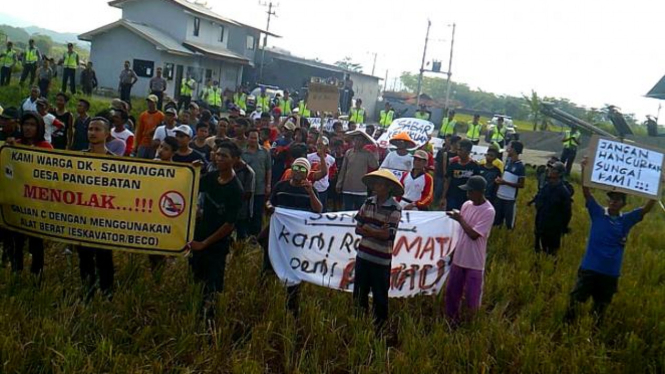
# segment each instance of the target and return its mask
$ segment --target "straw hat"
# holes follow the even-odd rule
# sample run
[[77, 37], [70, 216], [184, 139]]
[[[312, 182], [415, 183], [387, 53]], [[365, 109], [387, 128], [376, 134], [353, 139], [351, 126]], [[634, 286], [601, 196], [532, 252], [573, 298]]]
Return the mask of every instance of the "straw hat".
[[365, 139], [367, 143], [371, 144], [375, 143], [374, 139], [368, 134], [364, 131], [359, 129], [355, 129], [357, 130], [348, 131], [344, 134], [347, 136], [352, 137], [357, 136], [361, 136]]
[[379, 169], [375, 171], [367, 174], [362, 178], [363, 183], [369, 187], [376, 181], [380, 179], [387, 181], [392, 185], [392, 196], [400, 196], [404, 194], [404, 188], [402, 184], [392, 172], [387, 169]]
[[393, 142], [399, 141], [403, 141], [407, 143], [407, 147], [405, 148], [412, 148], [416, 147], [416, 143], [412, 140], [407, 132], [401, 132], [393, 136], [389, 141], [391, 145], [395, 145], [395, 143]]

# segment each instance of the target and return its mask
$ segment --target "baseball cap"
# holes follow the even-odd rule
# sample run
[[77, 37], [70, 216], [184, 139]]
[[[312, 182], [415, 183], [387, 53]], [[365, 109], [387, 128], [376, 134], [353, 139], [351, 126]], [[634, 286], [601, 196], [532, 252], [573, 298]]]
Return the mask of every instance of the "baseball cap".
[[152, 103], [157, 103], [158, 101], [158, 97], [156, 95], [152, 94], [151, 94], [147, 96], [146, 100], [149, 101], [154, 102]]
[[549, 166], [560, 174], [564, 174], [566, 171], [565, 165], [561, 162], [559, 161], [557, 161], [553, 163], [548, 165]]
[[192, 136], [192, 131], [190, 126], [188, 125], [181, 125], [177, 127], [173, 130], [173, 131], [177, 133], [181, 133], [186, 135], [190, 137]]
[[9, 107], [5, 109], [1, 113], [0, 118], [1, 118], [9, 120], [15, 120], [19, 118], [19, 111], [14, 107]]
[[418, 159], [428, 160], [429, 158], [427, 152], [423, 150], [416, 150], [413, 155], [414, 158], [420, 158]]
[[165, 110], [165, 114], [171, 114], [175, 116], [177, 116], [177, 110], [174, 108], [170, 107]]
[[459, 188], [465, 191], [485, 191], [487, 183], [485, 179], [481, 176], [478, 175], [470, 177], [467, 181], [466, 184], [459, 186]]

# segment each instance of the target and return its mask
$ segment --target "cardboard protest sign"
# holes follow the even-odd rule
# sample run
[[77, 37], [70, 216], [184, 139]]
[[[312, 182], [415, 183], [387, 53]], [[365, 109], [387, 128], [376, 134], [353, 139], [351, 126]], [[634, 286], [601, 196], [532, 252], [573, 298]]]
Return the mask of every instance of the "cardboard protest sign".
[[434, 130], [434, 124], [428, 121], [414, 118], [401, 118], [393, 121], [386, 132], [384, 132], [378, 140], [378, 145], [384, 148], [389, 148], [389, 140], [394, 136], [402, 132], [407, 132], [411, 138], [416, 144], [416, 149], [429, 141], [431, 132]]
[[318, 83], [309, 83], [307, 101], [307, 107], [311, 110], [315, 111], [337, 113], [339, 106], [339, 89], [337, 86]]
[[588, 165], [585, 171], [584, 180], [584, 185], [590, 187], [613, 191], [617, 191], [653, 199], [659, 199], [662, 191], [662, 171], [665, 164], [664, 152], [633, 143], [627, 143], [594, 136], [591, 140], [588, 152]]
[[90, 154], [32, 148], [4, 146], [0, 151], [0, 187], [3, 192], [0, 196], [2, 206], [0, 223], [9, 229], [31, 235], [68, 243], [108, 249], [160, 254], [181, 254], [188, 243], [193, 239], [199, 176], [199, 170], [191, 165], [155, 162], [141, 159], [117, 158]]
[[[280, 280], [292, 286], [303, 281], [330, 288], [345, 291], [353, 291], [354, 269], [357, 247], [361, 238], [355, 234], [355, 212], [339, 212], [322, 214], [277, 208], [271, 219], [270, 227], [269, 256], [274, 269]], [[393, 255], [389, 297], [408, 297], [418, 295], [435, 295], [442, 289], [449, 270], [450, 257], [456, 242], [456, 235], [459, 224], [440, 212], [404, 211], [393, 247]]]
[[479, 162], [482, 160], [484, 160], [486, 155], [489, 148], [490, 147], [486, 146], [474, 145], [471, 152], [470, 157], [476, 161]]

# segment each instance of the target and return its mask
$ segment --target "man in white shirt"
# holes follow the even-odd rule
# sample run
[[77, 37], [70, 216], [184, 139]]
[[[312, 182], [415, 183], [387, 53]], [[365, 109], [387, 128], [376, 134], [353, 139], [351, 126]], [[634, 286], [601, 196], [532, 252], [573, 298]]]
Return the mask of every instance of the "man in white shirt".
[[397, 148], [397, 149], [387, 155], [380, 167], [387, 169], [408, 172], [413, 168], [413, 156], [409, 154], [408, 149], [416, 147], [416, 143], [412, 140], [407, 132], [401, 132], [390, 139], [389, 143]]
[[156, 128], [153, 138], [153, 148], [156, 149], [167, 136], [175, 137], [175, 129], [177, 126], [177, 110], [171, 107], [165, 110], [164, 124]]
[[31, 88], [30, 96], [23, 101], [20, 109], [22, 114], [29, 111], [37, 112], [37, 101], [40, 97], [41, 91], [36, 85]]
[[[336, 173], [336, 165], [335, 158], [328, 153], [329, 139], [324, 136], [320, 136], [316, 143], [317, 152], [311, 153], [306, 156], [311, 165], [313, 174], [312, 173], [313, 186], [318, 193], [320, 201], [323, 207], [323, 212], [326, 212], [326, 204], [330, 177]], [[321, 159], [325, 157], [325, 166], [321, 164]]]
[[416, 150], [413, 156], [414, 166], [412, 171], [403, 175], [400, 182], [404, 185], [404, 192], [403, 196], [396, 198], [404, 210], [427, 210], [433, 199], [433, 180], [432, 176], [425, 172], [429, 156], [425, 150]]
[[57, 119], [54, 115], [48, 112], [49, 106], [48, 102], [43, 98], [37, 100], [36, 105], [37, 112], [41, 115], [44, 121], [45, 125], [45, 133], [44, 137], [47, 142], [52, 143], [52, 134], [64, 127], [64, 124]]

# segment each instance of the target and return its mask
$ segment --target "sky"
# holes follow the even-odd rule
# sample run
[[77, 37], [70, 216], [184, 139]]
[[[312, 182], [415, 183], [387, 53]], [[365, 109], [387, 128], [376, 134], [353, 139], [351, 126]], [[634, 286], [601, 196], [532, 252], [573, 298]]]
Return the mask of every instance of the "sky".
[[[584, 106], [598, 108], [610, 103], [620, 107], [624, 113], [636, 113], [640, 121], [647, 114], [657, 115], [660, 101], [643, 97], [665, 73], [665, 48], [658, 48], [665, 38], [660, 26], [665, 3], [653, 0], [561, 0], [555, 1], [507, 0], [277, 0], [276, 17], [271, 20], [270, 30], [283, 38], [269, 38], [268, 45], [284, 48], [297, 55], [332, 63], [347, 56], [364, 66], [364, 73], [372, 73], [375, 52], [377, 56], [374, 74], [382, 78], [388, 77], [388, 88], [392, 88], [396, 78], [404, 71], [417, 72], [420, 67], [428, 18], [432, 23], [426, 60], [443, 60], [443, 70], [448, 69], [452, 24], [456, 24], [452, 70], [454, 81], [466, 83], [471, 87], [498, 94], [522, 95], [534, 90], [541, 96], [564, 97]], [[1, 0], [0, 12], [30, 24], [62, 32], [85, 32], [117, 20], [121, 15], [120, 10], [108, 6], [106, 0]], [[255, 0], [207, 0], [213, 11], [257, 27], [266, 28], [267, 8]], [[65, 8], [68, 14], [66, 18], [54, 15], [63, 14]]]

